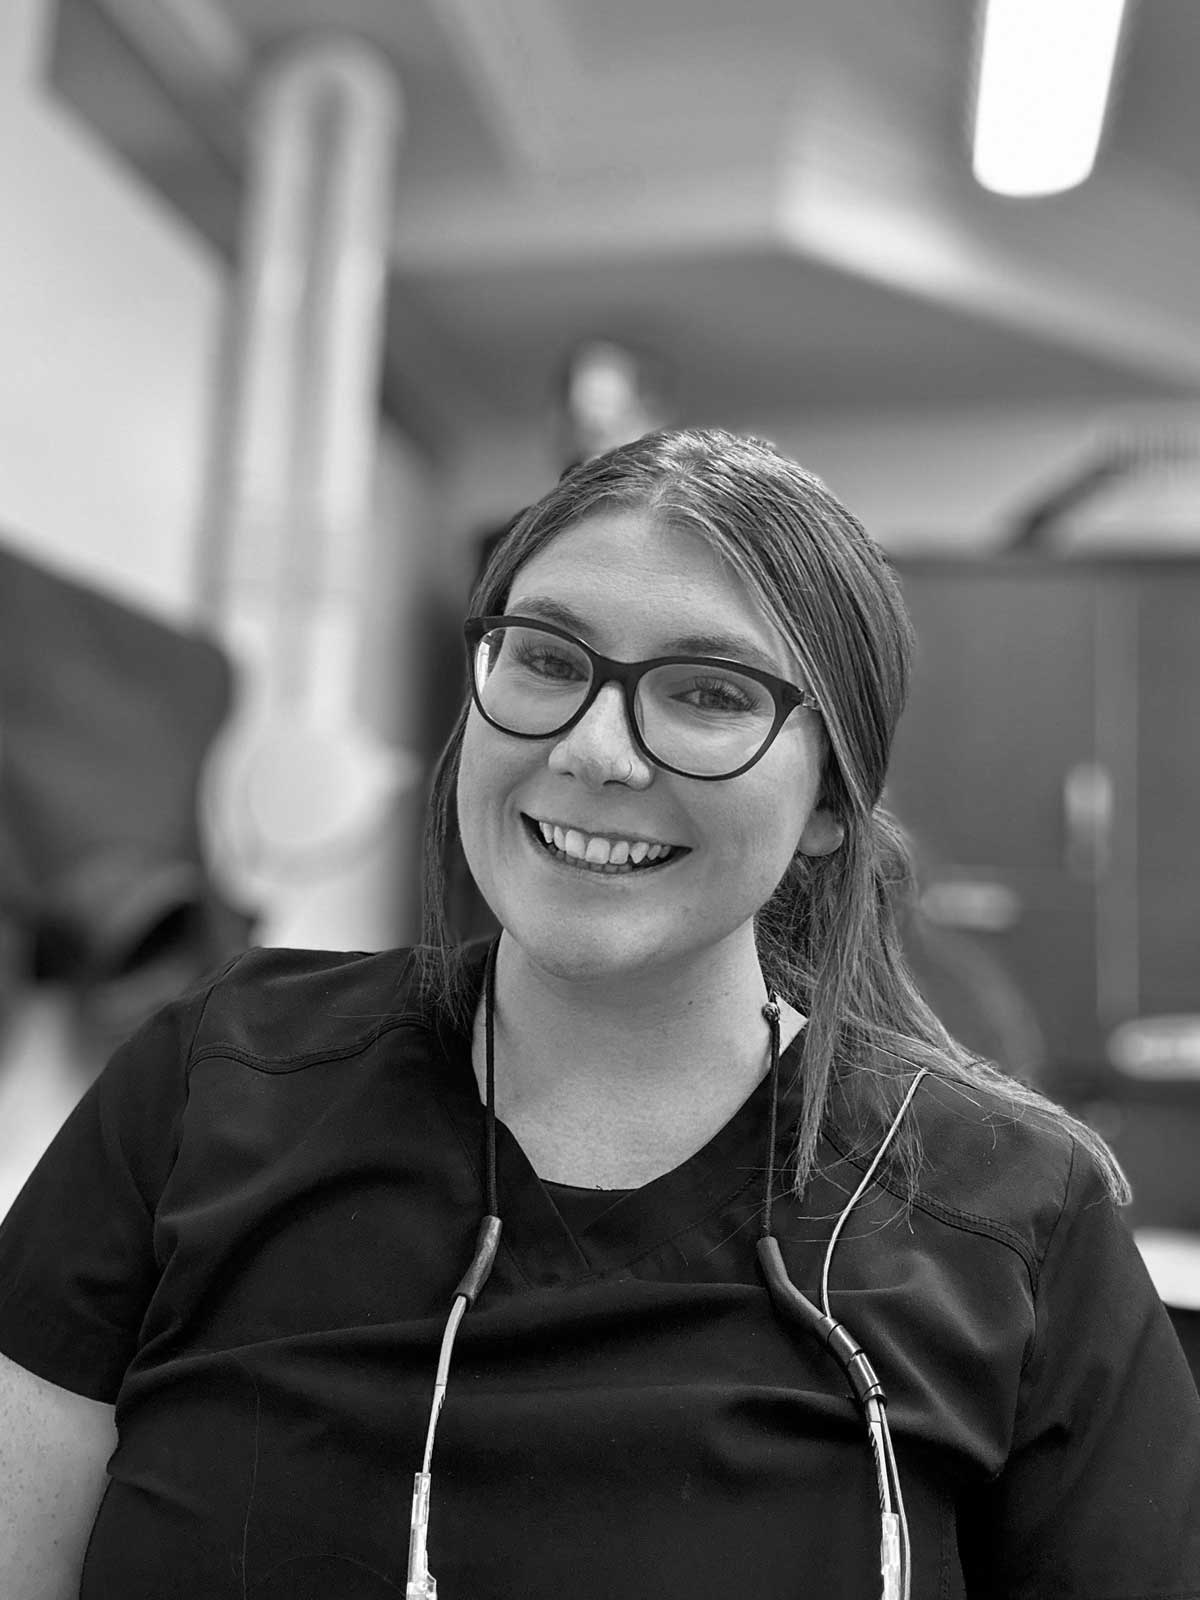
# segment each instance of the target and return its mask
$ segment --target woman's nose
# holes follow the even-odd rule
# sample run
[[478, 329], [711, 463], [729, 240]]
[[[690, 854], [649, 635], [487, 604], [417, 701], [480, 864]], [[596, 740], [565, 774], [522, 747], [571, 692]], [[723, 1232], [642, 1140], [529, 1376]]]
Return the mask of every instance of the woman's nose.
[[617, 781], [636, 788], [645, 787], [652, 779], [653, 769], [635, 742], [630, 729], [623, 694], [615, 682], [603, 686], [585, 715], [550, 752], [549, 765], [553, 772], [573, 775], [594, 786]]

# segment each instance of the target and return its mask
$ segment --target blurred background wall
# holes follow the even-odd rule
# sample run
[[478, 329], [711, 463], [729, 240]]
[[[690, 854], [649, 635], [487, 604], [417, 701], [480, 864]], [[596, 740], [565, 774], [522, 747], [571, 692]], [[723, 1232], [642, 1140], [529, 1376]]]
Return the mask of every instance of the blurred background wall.
[[45, 64], [56, 12], [45, 0], [13, 0], [0, 17], [0, 176], [8, 246], [0, 284], [0, 358], [7, 378], [0, 392], [0, 518], [6, 539], [170, 617], [187, 616], [191, 608], [195, 541], [208, 444], [213, 366], [221, 324], [224, 268], [211, 248], [155, 197], [45, 90]]

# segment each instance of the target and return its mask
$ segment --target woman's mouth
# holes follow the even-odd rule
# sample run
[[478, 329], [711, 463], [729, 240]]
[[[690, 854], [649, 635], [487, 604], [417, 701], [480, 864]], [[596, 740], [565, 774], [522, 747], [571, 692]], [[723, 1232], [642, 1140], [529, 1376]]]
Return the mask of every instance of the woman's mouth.
[[593, 835], [544, 820], [536, 819], [523, 814], [522, 819], [532, 839], [551, 856], [568, 866], [597, 874], [612, 875], [628, 875], [650, 871], [664, 866], [688, 853], [687, 847], [651, 841], [634, 836], [620, 837]]

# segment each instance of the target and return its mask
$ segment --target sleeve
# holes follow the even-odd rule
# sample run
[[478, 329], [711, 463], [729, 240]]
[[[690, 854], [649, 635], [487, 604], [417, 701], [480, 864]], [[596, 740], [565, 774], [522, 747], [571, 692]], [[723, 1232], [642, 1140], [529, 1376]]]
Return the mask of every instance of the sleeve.
[[113, 1403], [136, 1347], [139, 1329], [158, 1277], [153, 1240], [155, 1207], [175, 1156], [178, 1124], [185, 1097], [188, 1052], [215, 980], [161, 1009], [119, 1048], [70, 1114], [0, 1224], [0, 1351], [31, 1373], [88, 1398]]
[[1173, 1328], [1125, 1225], [1089, 1156], [1076, 1146], [1061, 1213], [1044, 1255], [1036, 1294], [1036, 1337], [1022, 1379], [1013, 1445], [1006, 1467], [960, 1518], [960, 1548], [973, 1600], [1200, 1600], [1200, 1399]]

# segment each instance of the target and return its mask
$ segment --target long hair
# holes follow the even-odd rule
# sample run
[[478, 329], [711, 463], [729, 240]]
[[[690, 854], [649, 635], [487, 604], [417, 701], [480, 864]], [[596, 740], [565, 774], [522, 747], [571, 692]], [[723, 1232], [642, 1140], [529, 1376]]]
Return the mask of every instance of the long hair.
[[[897, 918], [913, 892], [912, 859], [902, 830], [880, 805], [891, 743], [907, 690], [913, 637], [898, 582], [884, 553], [821, 481], [763, 441], [714, 430], [679, 430], [650, 434], [576, 467], [517, 521], [488, 564], [471, 599], [474, 614], [501, 614], [518, 569], [559, 534], [601, 510], [640, 511], [655, 522], [698, 535], [730, 563], [793, 649], [820, 705], [826, 745], [819, 805], [830, 809], [845, 830], [841, 847], [825, 857], [797, 854], [755, 922], [756, 942], [765, 980], [808, 1016], [793, 1171], [796, 1190], [802, 1193], [815, 1167], [819, 1137], [835, 1101], [862, 1148], [870, 1147], [894, 1115], [915, 1070], [922, 1066], [962, 1087], [996, 1090], [1015, 1117], [1037, 1108], [1068, 1126], [1094, 1153], [1116, 1199], [1128, 1199], [1124, 1178], [1107, 1147], [1091, 1130], [1023, 1084], [966, 1051], [947, 1033], [919, 992], [903, 958]], [[446, 915], [446, 863], [457, 843], [456, 785], [469, 702], [464, 705], [434, 776], [426, 834], [423, 967], [432, 996], [462, 1024], [470, 998]], [[915, 1190], [922, 1155], [912, 1125], [906, 1122], [888, 1155], [909, 1194]]]

